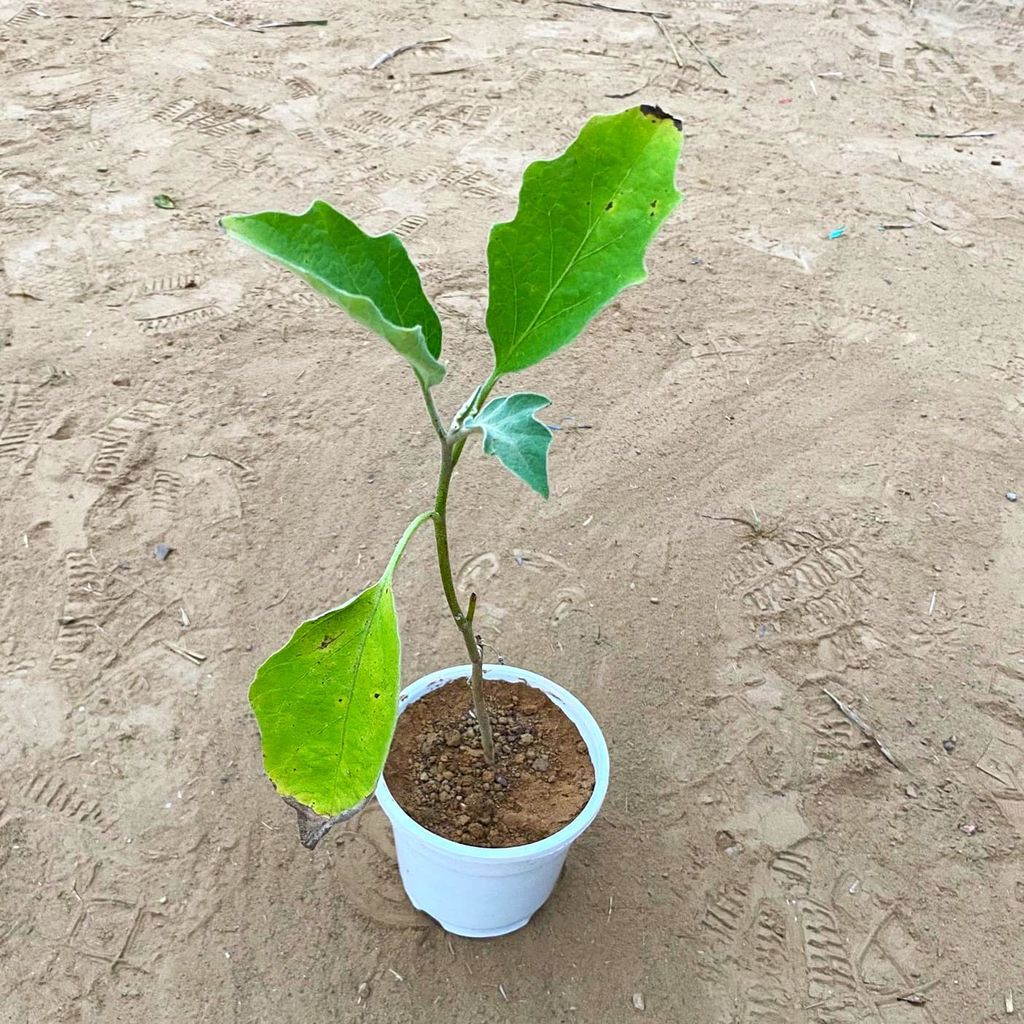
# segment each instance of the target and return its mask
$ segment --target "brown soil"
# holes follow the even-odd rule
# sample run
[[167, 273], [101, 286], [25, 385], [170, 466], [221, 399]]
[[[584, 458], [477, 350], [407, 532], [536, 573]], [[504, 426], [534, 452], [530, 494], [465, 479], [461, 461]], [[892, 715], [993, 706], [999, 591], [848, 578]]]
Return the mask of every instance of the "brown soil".
[[485, 681], [484, 688], [495, 740], [496, 762], [492, 767], [485, 763], [467, 680], [463, 678], [430, 693], [408, 707], [401, 715], [385, 775], [393, 795], [407, 813], [430, 831], [454, 841], [480, 847], [511, 847], [538, 841], [557, 832], [579, 814], [593, 791], [594, 774], [587, 748], [574, 724], [542, 693], [528, 686]]

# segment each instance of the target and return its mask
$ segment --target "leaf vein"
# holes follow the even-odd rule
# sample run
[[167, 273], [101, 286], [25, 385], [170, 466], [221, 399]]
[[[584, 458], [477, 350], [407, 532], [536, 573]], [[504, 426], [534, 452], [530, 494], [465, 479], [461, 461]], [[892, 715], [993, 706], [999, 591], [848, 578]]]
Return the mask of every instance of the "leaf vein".
[[[517, 338], [515, 329], [507, 355], [511, 356], [520, 349], [525, 341], [537, 328], [538, 322], [552, 300], [557, 291], [576, 263], [581, 253], [601, 221], [601, 216], [599, 212], [595, 214], [593, 200], [593, 189], [594, 177], [591, 179], [591, 214], [594, 218], [590, 223], [582, 239], [557, 280], [554, 287], [549, 289], [530, 323]], [[611, 196], [612, 201], [619, 196], [625, 183], [635, 170], [650, 144], [653, 137], [647, 140], [612, 191]], [[517, 300], [515, 307], [517, 313], [519, 304]], [[549, 322], [553, 317], [543, 322]]]

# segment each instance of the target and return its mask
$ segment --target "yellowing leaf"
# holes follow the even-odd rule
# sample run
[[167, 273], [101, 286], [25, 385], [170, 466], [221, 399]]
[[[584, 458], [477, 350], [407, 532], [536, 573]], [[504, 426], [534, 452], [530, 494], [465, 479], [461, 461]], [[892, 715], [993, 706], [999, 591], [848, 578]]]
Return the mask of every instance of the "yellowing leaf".
[[299, 626], [292, 638], [260, 667], [250, 689], [249, 698], [260, 728], [265, 771], [281, 795], [312, 810], [316, 815], [337, 818], [357, 809], [372, 794], [384, 765], [396, 723], [400, 670], [400, 643], [390, 578], [386, 577], [344, 605]]

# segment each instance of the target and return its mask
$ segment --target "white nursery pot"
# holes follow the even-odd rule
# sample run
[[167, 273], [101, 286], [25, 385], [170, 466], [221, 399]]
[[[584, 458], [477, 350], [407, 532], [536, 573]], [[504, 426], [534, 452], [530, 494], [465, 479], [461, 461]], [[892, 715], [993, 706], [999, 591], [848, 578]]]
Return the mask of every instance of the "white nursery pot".
[[[395, 801], [382, 774], [376, 789], [376, 798], [392, 825], [401, 879], [412, 905], [436, 919], [447, 932], [466, 937], [494, 937], [522, 928], [551, 895], [571, 844], [591, 825], [604, 801], [609, 781], [609, 754], [602, 732], [589, 711], [566, 690], [538, 674], [508, 666], [485, 665], [484, 679], [525, 684], [540, 690], [574, 723], [587, 747], [596, 778], [592, 795], [577, 817], [559, 831], [543, 840], [515, 847], [487, 848], [464, 845], [434, 834], [413, 820]], [[470, 674], [470, 665], [445, 669], [423, 677], [404, 689], [400, 697], [400, 710], [431, 691]]]

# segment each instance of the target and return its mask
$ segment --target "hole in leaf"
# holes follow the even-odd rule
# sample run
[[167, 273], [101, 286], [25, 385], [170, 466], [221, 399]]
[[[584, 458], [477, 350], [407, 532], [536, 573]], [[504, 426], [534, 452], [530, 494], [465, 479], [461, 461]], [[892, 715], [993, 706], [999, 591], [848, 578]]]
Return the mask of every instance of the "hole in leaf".
[[609, 201], [606, 205], [604, 209], [608, 211], [612, 210], [613, 206], [613, 202]]
[[379, 699], [380, 695], [380, 693], [379, 692], [375, 692], [373, 695], [374, 699]]

